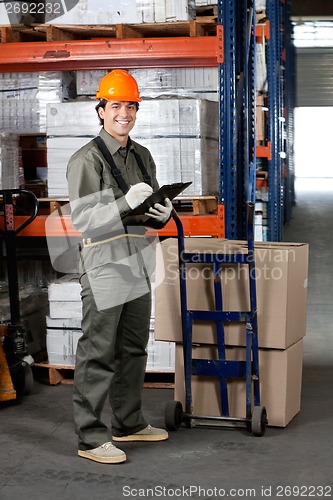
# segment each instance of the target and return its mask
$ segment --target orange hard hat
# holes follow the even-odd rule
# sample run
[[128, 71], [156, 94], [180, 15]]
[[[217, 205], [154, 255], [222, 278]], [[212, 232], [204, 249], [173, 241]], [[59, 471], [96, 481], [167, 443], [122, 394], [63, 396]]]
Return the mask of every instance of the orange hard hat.
[[98, 90], [96, 94], [96, 99], [101, 99], [121, 101], [129, 101], [140, 102], [141, 100], [137, 83], [133, 76], [124, 70], [116, 69], [107, 74], [101, 79]]

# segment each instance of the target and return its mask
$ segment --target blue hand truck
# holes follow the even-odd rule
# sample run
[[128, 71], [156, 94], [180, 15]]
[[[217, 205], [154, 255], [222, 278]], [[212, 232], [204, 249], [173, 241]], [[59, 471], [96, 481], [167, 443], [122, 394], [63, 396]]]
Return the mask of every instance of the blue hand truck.
[[[266, 408], [260, 404], [257, 313], [254, 247], [254, 202], [247, 202], [247, 251], [243, 253], [214, 254], [210, 253], [192, 253], [185, 250], [184, 232], [182, 223], [174, 209], [173, 216], [177, 229], [181, 311], [185, 385], [185, 409], [180, 401], [168, 401], [165, 410], [165, 423], [168, 430], [178, 430], [182, 423], [190, 427], [210, 424], [208, 420], [214, 420], [214, 425], [235, 426], [245, 427], [256, 436], [263, 436], [268, 422]], [[247, 265], [249, 278], [250, 311], [223, 311], [222, 285], [220, 276], [221, 267], [230, 264]], [[208, 264], [212, 266], [214, 279], [214, 291], [215, 307], [213, 311], [189, 310], [187, 306], [187, 275], [186, 264]], [[192, 412], [192, 375], [199, 376], [210, 376], [219, 378], [221, 404], [221, 416], [198, 415]], [[216, 327], [218, 360], [192, 358], [192, 326], [194, 321], [213, 321]], [[232, 322], [246, 322], [246, 355], [244, 361], [230, 360], [226, 359], [226, 352], [224, 330], [224, 324]], [[229, 417], [229, 408], [227, 379], [244, 379], [246, 384], [246, 418]]]

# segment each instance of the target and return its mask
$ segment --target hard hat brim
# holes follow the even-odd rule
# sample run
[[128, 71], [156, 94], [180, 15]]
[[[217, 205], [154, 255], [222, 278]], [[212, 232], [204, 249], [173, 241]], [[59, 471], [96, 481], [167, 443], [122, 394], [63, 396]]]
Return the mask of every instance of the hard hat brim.
[[125, 96], [115, 96], [109, 97], [111, 96], [100, 95], [98, 92], [94, 98], [94, 99], [99, 100], [104, 99], [108, 101], [113, 101], [132, 102], [142, 102], [142, 99], [140, 98], [136, 98]]

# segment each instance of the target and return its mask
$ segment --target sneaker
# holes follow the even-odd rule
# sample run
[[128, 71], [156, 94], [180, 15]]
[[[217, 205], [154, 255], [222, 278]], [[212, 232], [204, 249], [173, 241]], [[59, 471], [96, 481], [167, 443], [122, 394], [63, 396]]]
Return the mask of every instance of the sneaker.
[[153, 427], [149, 424], [147, 427], [135, 433], [130, 435], [120, 436], [113, 436], [112, 439], [119, 442], [140, 441], [162, 441], [168, 439], [168, 432], [163, 429]]
[[107, 442], [96, 448], [88, 450], [78, 450], [78, 456], [85, 458], [101, 463], [120, 463], [126, 461], [126, 454], [121, 450], [117, 448], [110, 442]]

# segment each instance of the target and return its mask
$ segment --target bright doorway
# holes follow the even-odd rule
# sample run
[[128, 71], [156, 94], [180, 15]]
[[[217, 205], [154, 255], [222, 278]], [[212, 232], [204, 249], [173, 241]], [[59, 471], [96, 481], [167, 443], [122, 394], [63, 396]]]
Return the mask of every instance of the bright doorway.
[[301, 107], [295, 109], [295, 141], [294, 145], [295, 163], [295, 174], [296, 178], [333, 178], [333, 138], [332, 134], [333, 122], [333, 107], [325, 107]]

